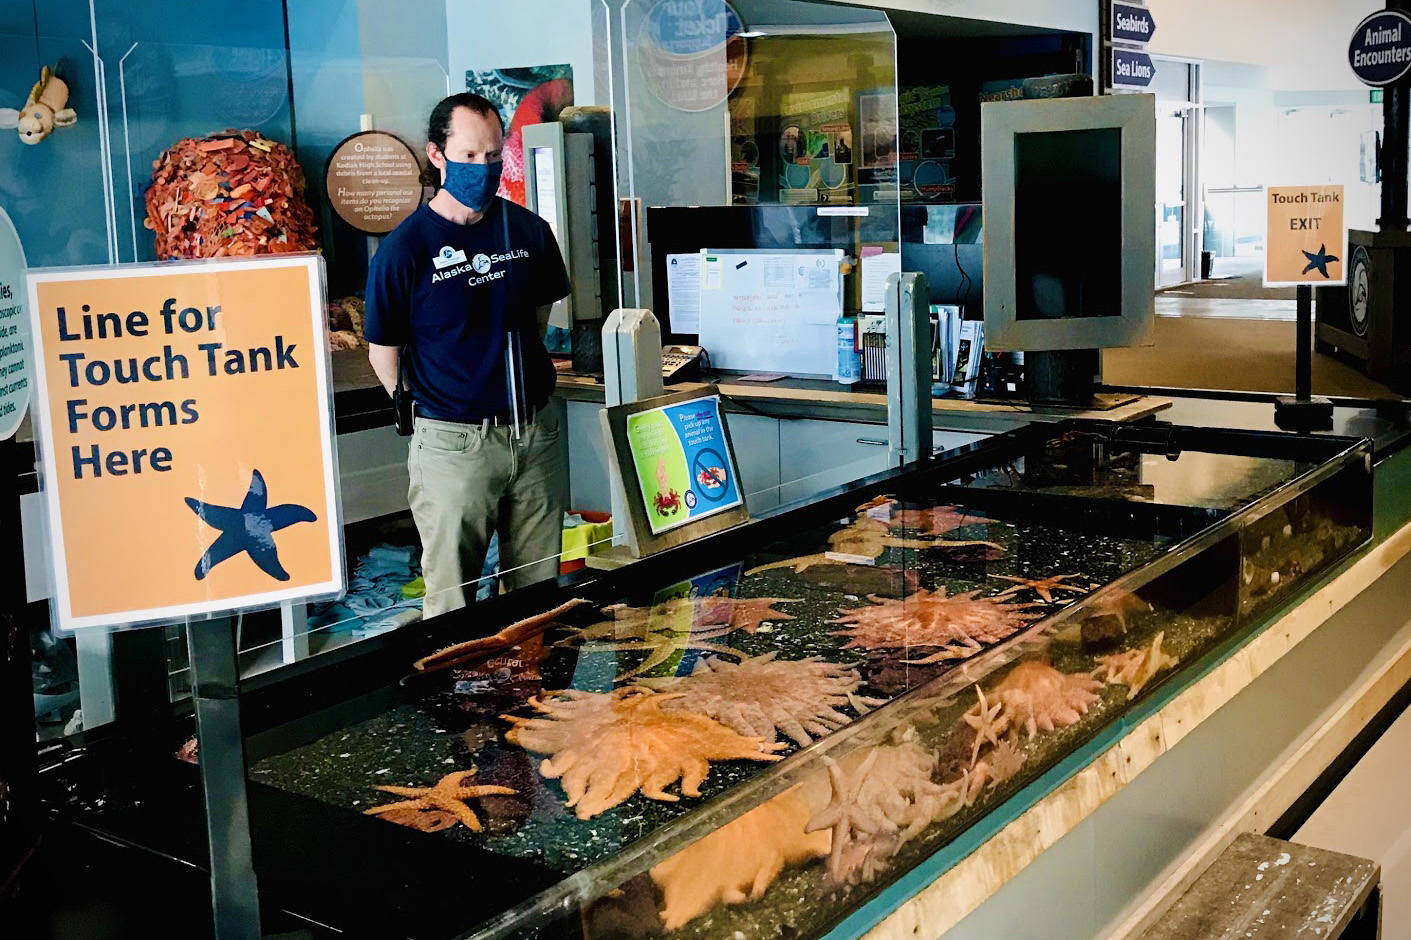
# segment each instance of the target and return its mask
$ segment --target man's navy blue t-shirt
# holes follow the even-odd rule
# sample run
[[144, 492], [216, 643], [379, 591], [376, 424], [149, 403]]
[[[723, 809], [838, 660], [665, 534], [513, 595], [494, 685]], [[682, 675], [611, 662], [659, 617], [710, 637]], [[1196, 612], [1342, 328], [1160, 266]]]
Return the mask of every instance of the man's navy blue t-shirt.
[[[402, 347], [405, 385], [410, 389], [419, 415], [443, 420], [472, 422], [510, 413], [509, 368], [523, 388], [519, 406], [541, 407], [556, 385], [556, 372], [537, 329], [536, 310], [568, 295], [569, 286], [561, 253], [548, 223], [522, 206], [496, 198], [479, 221], [470, 225], [454, 224], [423, 204], [382, 241], [370, 264], [366, 293], [365, 337], [372, 344]], [[511, 343], [510, 336], [517, 337], [518, 350]]]

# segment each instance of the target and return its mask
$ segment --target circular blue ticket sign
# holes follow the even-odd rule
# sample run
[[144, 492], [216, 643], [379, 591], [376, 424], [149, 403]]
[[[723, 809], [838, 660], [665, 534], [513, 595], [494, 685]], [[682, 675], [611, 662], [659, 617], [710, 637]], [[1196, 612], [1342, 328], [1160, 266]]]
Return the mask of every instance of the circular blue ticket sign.
[[29, 324], [27, 314], [26, 262], [17, 233], [4, 209], [0, 207], [0, 441], [11, 437], [23, 421], [30, 399], [29, 372]]
[[1396, 11], [1384, 10], [1372, 14], [1362, 21], [1354, 32], [1349, 47], [1349, 62], [1356, 76], [1365, 84], [1378, 87], [1392, 84], [1404, 77], [1411, 68], [1411, 19], [1406, 14]]

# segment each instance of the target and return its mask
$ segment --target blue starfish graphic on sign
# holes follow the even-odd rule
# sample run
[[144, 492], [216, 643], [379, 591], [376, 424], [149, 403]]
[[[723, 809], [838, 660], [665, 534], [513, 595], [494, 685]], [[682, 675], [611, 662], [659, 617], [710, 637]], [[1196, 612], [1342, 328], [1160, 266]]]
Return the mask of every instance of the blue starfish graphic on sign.
[[289, 581], [291, 576], [279, 563], [273, 533], [300, 522], [313, 522], [318, 518], [309, 508], [294, 504], [286, 504], [269, 507], [266, 482], [260, 472], [255, 469], [248, 491], [239, 507], [218, 506], [189, 497], [184, 501], [203, 522], [221, 532], [195, 566], [195, 579], [202, 580], [217, 565], [243, 552], [248, 554], [258, 568], [279, 581]]
[[1319, 271], [1325, 278], [1331, 278], [1326, 265], [1339, 261], [1338, 257], [1327, 254], [1325, 245], [1320, 245], [1318, 253], [1302, 252], [1309, 261], [1301, 273], [1306, 274], [1315, 269]]

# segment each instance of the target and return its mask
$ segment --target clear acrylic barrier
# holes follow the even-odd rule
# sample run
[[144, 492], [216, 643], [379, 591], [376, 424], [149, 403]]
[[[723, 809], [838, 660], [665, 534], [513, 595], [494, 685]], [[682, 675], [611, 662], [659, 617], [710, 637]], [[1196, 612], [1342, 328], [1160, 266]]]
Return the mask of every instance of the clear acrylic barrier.
[[[367, 126], [399, 135], [423, 161], [427, 118], [436, 101], [467, 86], [468, 74], [488, 66], [535, 65], [533, 61], [504, 62], [502, 53], [428, 25], [391, 6], [330, 11], [273, 0], [252, 0], [232, 22], [223, 9], [162, 0], [137, 6], [117, 0], [98, 0], [78, 18], [62, 7], [39, 6], [0, 23], [0, 47], [9, 52], [0, 71], [5, 106], [21, 103], [43, 66], [61, 63], [78, 121], [37, 146], [24, 146], [11, 130], [0, 140], [0, 202], [15, 217], [35, 268], [80, 263], [146, 261], [156, 258], [153, 232], [144, 226], [154, 161], [179, 140], [246, 128], [294, 150], [327, 269], [328, 301], [342, 311], [329, 329], [358, 332], [368, 260], [380, 241], [352, 230], [331, 212], [324, 191], [324, 166], [337, 143]], [[41, 679], [35, 696], [47, 737], [98, 726], [116, 715], [112, 641], [106, 634], [77, 643], [47, 635], [39, 641]], [[243, 661], [247, 675], [352, 641], [375, 617], [334, 616], [313, 627], [303, 604], [253, 614], [242, 619]], [[382, 542], [373, 520], [407, 509], [403, 458], [366, 460], [358, 453], [343, 481], [350, 523], [349, 538], [364, 549]], [[363, 348], [335, 348], [332, 357], [332, 391], [362, 397], [342, 403], [353, 417], [385, 405]], [[171, 669], [179, 676], [186, 667], [184, 628], [172, 625]], [[581, 104], [592, 103], [593, 75], [578, 61]], [[546, 17], [554, 5], [530, 0], [514, 16]], [[87, 690], [88, 715], [79, 714], [80, 686]], [[399, 606], [403, 623], [412, 616]]]
[[[617, 113], [618, 196], [638, 219], [631, 225], [635, 262], [623, 276], [640, 306], [652, 306], [653, 288], [645, 212], [652, 207], [738, 207], [789, 206], [809, 209], [798, 217], [837, 215], [796, 245], [837, 248], [856, 261], [866, 245], [896, 250], [901, 230], [896, 182], [896, 38], [885, 15], [875, 10], [771, 0], [709, 0], [704, 4], [677, 4], [655, 0], [600, 0], [610, 26], [609, 45], [614, 107]], [[849, 277], [845, 284], [845, 309], [855, 312], [861, 308], [861, 278]]]

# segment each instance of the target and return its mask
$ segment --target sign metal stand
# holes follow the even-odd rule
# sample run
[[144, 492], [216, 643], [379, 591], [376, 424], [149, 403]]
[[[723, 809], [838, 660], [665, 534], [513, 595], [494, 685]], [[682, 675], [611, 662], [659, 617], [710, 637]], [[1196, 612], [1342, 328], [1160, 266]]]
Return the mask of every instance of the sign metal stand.
[[1295, 395], [1276, 398], [1275, 421], [1281, 429], [1302, 432], [1332, 428], [1333, 405], [1328, 398], [1314, 398], [1311, 393], [1313, 284], [1346, 284], [1347, 231], [1344, 208], [1345, 189], [1340, 185], [1323, 184], [1307, 186], [1273, 186], [1266, 188], [1267, 222], [1264, 282], [1266, 286], [1296, 286], [1297, 307], [1295, 362]]
[[199, 741], [199, 760], [206, 817], [215, 935], [218, 940], [258, 940], [262, 937], [257, 882], [253, 865], [244, 738], [241, 725], [236, 617], [224, 616], [186, 622], [192, 681], [192, 691]]

